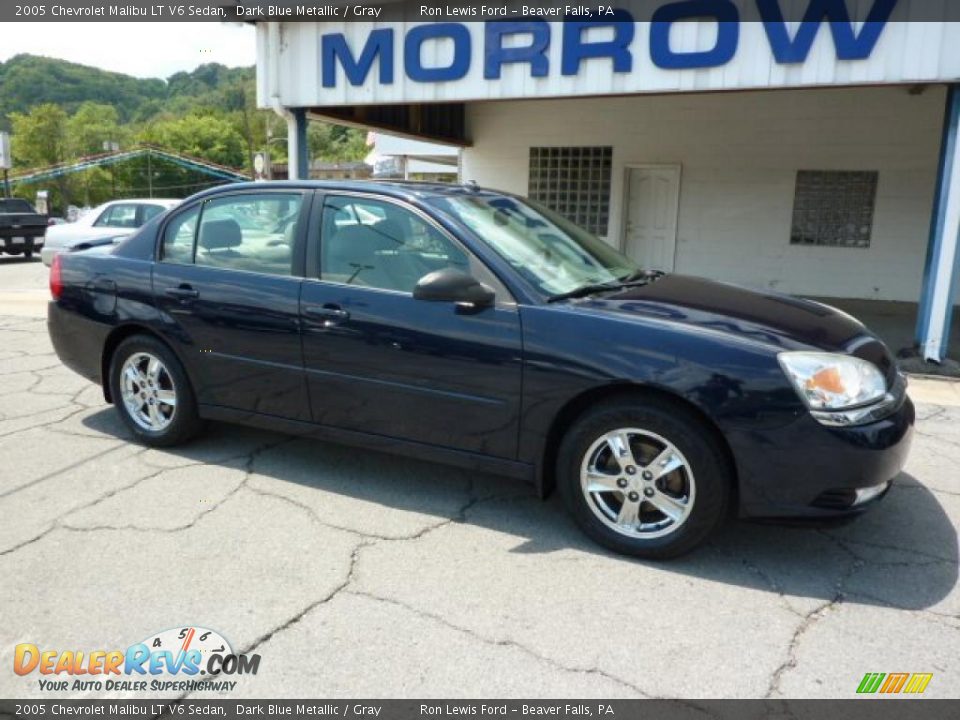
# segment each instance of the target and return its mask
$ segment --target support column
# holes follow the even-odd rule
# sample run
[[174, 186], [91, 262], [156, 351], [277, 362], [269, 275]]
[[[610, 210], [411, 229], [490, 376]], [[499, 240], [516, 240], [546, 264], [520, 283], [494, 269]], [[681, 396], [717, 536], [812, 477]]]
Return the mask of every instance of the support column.
[[287, 123], [288, 161], [288, 180], [309, 179], [309, 157], [307, 135], [308, 120], [306, 114], [306, 110], [302, 108], [292, 108], [285, 112]]
[[307, 135], [308, 121], [305, 108], [296, 108], [292, 110], [294, 115], [296, 124], [296, 138], [297, 146], [296, 155], [297, 159], [296, 168], [297, 172], [296, 179], [309, 179], [310, 174], [309, 161], [309, 152]]
[[916, 339], [922, 356], [927, 361], [941, 362], [947, 354], [957, 280], [960, 273], [960, 254], [957, 247], [960, 242], [960, 137], [960, 85], [949, 86], [930, 239], [928, 246], [917, 325]]

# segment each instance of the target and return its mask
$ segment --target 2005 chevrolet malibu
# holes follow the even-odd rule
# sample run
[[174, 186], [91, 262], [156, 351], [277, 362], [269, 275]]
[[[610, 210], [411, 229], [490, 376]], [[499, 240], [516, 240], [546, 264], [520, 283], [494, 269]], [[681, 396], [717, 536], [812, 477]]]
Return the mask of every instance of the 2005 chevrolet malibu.
[[296, 182], [234, 185], [198, 194], [152, 221], [122, 243], [57, 256], [50, 278], [49, 332], [62, 362], [98, 384], [139, 441], [160, 447], [188, 441], [208, 419], [258, 425], [528, 479], [544, 497], [555, 487], [586, 534], [618, 552], [659, 559], [687, 551], [705, 539], [724, 517], [819, 517], [857, 513], [882, 496], [905, 462], [915, 418], [903, 381], [886, 347], [857, 320], [827, 305], [680, 275], [650, 272], [550, 210], [513, 195], [461, 186], [405, 184]]

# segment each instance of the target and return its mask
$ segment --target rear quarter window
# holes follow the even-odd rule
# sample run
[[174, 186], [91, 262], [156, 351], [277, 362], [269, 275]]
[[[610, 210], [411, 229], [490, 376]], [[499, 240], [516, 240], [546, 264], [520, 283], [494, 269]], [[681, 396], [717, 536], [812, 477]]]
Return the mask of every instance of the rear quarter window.
[[161, 261], [185, 264], [193, 264], [194, 243], [199, 215], [199, 205], [175, 216], [166, 224], [163, 234], [161, 253]]

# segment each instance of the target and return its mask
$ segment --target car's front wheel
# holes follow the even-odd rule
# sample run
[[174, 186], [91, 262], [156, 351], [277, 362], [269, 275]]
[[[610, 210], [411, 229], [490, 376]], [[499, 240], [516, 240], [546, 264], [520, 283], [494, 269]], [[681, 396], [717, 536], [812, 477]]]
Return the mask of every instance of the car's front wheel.
[[193, 437], [201, 428], [193, 392], [183, 367], [170, 349], [157, 339], [144, 335], [135, 335], [121, 342], [114, 352], [110, 366], [111, 396], [123, 421], [138, 439], [145, 444], [158, 447], [176, 445]]
[[652, 559], [674, 557], [690, 550], [703, 541], [724, 517], [732, 478], [726, 458], [714, 436], [695, 415], [680, 404], [640, 397], [601, 404], [584, 414], [567, 433], [560, 447], [557, 467], [559, 488], [567, 507], [581, 528], [598, 543], [620, 553]]

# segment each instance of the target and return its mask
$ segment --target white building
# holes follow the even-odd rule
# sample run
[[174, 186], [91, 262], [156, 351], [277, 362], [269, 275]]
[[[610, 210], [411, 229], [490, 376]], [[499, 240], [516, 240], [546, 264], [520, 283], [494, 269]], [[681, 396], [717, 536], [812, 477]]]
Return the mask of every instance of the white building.
[[926, 359], [943, 360], [956, 293], [960, 220], [960, 84], [960, 27], [957, 3], [901, 0], [624, 0], [615, 16], [596, 15], [589, 21], [557, 22], [522, 17], [510, 22], [422, 22], [415, 6], [380, 22], [264, 23], [258, 24], [258, 97], [261, 105], [284, 111], [301, 132], [290, 133], [293, 158], [308, 115], [461, 147], [461, 179], [529, 196], [548, 204], [649, 266], [802, 295], [918, 302], [917, 340]]
[[449, 145], [427, 142], [378, 132], [370, 133], [368, 143], [373, 145], [371, 153], [365, 158], [365, 162], [374, 168], [373, 178], [397, 178], [422, 180], [457, 181], [459, 169], [459, 148]]

